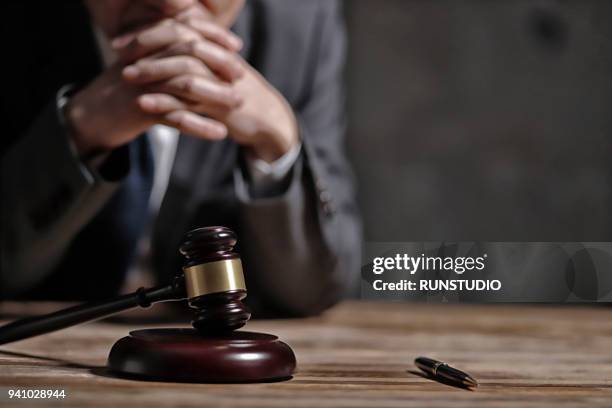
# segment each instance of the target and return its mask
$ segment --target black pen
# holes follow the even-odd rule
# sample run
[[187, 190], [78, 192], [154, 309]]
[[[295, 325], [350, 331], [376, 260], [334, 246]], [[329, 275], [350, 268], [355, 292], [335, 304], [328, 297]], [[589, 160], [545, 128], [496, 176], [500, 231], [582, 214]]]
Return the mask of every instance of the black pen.
[[468, 374], [449, 366], [448, 364], [432, 359], [424, 357], [415, 358], [415, 365], [421, 370], [427, 374], [435, 378], [444, 380], [465, 387], [477, 387], [478, 385], [477, 381]]

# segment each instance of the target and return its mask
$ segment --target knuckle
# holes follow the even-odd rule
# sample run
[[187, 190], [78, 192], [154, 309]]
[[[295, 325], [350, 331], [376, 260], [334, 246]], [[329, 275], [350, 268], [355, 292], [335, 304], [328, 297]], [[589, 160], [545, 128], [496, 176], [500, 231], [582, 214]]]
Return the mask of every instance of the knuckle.
[[218, 47], [210, 46], [207, 53], [210, 57], [210, 64], [214, 64], [215, 68], [222, 68], [231, 63], [231, 59], [228, 53]]
[[224, 52], [220, 57], [221, 68], [222, 68], [229, 72], [235, 72], [238, 68], [238, 60], [233, 56], [229, 54]]
[[186, 76], [183, 80], [181, 86], [181, 90], [186, 93], [188, 94], [192, 94], [195, 92], [196, 88], [196, 80], [194, 77], [190, 76]]
[[198, 39], [198, 36], [193, 30], [182, 24], [177, 24], [177, 35], [179, 40], [184, 42], [193, 41]]
[[141, 75], [151, 75], [152, 71], [154, 70], [151, 63], [147, 61], [138, 61], [135, 65], [139, 70], [141, 73]]
[[218, 39], [223, 37], [227, 32], [225, 29], [213, 24], [209, 24], [211, 25], [206, 25], [205, 28], [206, 34], [214, 38]]
[[176, 39], [180, 39], [182, 34], [181, 27], [177, 24], [175, 22], [169, 27], [171, 35]]
[[151, 63], [147, 60], [140, 60], [136, 62], [136, 66], [140, 69], [145, 69], [149, 67]]
[[186, 18], [184, 21], [185, 24], [191, 27], [195, 27], [199, 25], [198, 19], [195, 18], [191, 16], [191, 17]]
[[145, 33], [141, 33], [137, 35], [136, 35], [133, 40], [132, 43], [132, 48], [138, 49], [144, 46], [146, 41], [146, 37]]
[[200, 48], [200, 44], [199, 41], [195, 40], [191, 40], [187, 42], [187, 46], [186, 47], [188, 51], [191, 55], [197, 55]]
[[183, 29], [179, 29], [179, 36], [178, 34], [179, 41], [187, 42], [193, 40], [193, 36], [191, 32], [187, 30]]
[[230, 53], [222, 49], [217, 49], [217, 57], [222, 68], [229, 70], [236, 66], [237, 62], [237, 59]]
[[228, 34], [229, 30], [225, 28], [218, 25], [213, 24], [209, 24], [208, 26], [207, 24], [207, 28], [211, 33], [215, 34], [220, 35]]
[[215, 110], [216, 109], [221, 113], [226, 113], [232, 109], [233, 107], [232, 103], [230, 101], [227, 96], [223, 95], [225, 96], [221, 98], [216, 98], [218, 99], [214, 101]]
[[226, 109], [228, 109], [233, 108], [235, 104], [234, 101], [234, 97], [232, 93], [228, 91], [224, 92], [220, 101], [222, 107]]
[[188, 127], [189, 123], [187, 114], [184, 112], [179, 112], [178, 117], [178, 123], [180, 127], [184, 128]]
[[220, 50], [218, 50], [216, 54], [220, 64], [221, 64], [224, 66], [231, 64], [233, 63], [232, 59], [227, 53]]
[[178, 127], [182, 127], [184, 124], [185, 120], [185, 116], [184, 112], [178, 111], [171, 113], [166, 116], [167, 120], [173, 124]]

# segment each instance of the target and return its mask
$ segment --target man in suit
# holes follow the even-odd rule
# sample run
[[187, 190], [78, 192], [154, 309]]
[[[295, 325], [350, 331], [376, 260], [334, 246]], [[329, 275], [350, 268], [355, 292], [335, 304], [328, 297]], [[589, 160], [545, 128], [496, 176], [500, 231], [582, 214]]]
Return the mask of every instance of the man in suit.
[[238, 232], [251, 305], [256, 310], [296, 315], [317, 313], [334, 303], [358, 280], [360, 228], [350, 173], [343, 151], [342, 71], [345, 41], [337, 1], [235, 0], [89, 0], [37, 5], [37, 9], [8, 2], [2, 15], [12, 15], [7, 27], [15, 41], [6, 51], [16, 58], [4, 96], [7, 132], [2, 144], [2, 251], [0, 281], [1, 297], [60, 299], [100, 299], [118, 292], [128, 271], [147, 265], [159, 281], [167, 281], [180, 270], [179, 243], [186, 230], [205, 225], [226, 225]]

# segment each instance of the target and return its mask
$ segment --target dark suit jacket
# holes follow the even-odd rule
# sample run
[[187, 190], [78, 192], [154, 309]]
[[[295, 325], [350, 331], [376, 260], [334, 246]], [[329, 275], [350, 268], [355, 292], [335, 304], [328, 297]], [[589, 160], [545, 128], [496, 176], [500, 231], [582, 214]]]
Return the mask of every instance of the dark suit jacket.
[[[352, 180], [343, 149], [344, 122], [342, 81], [345, 41], [339, 3], [332, 0], [250, 0], [233, 28], [245, 41], [244, 57], [291, 103], [299, 122], [303, 144], [302, 154], [294, 168], [286, 193], [271, 198], [254, 199], [248, 195], [248, 184], [240, 168], [240, 148], [230, 140], [213, 143], [181, 136], [168, 190], [154, 226], [153, 255], [155, 272], [162, 281], [179, 272], [181, 262], [177, 249], [184, 233], [191, 228], [207, 225], [226, 225], [238, 231], [252, 306], [298, 314], [315, 313], [332, 304], [358, 281], [361, 233]], [[2, 253], [0, 281], [3, 296], [16, 296], [41, 287], [57, 287], [45, 297], [95, 298], [109, 295], [120, 287], [124, 271], [106, 276], [87, 276], [87, 260], [79, 266], [65, 262], [77, 248], [95, 248], [103, 257], [105, 236], [94, 242], [83, 242], [84, 231], [116, 193], [131, 167], [108, 174], [95, 173], [89, 178], [69, 146], [66, 129], [57, 110], [56, 93], [64, 84], [85, 83], [102, 70], [86, 12], [80, 2], [41, 2], [35, 7], [11, 1], [2, 4], [2, 16], [11, 16], [3, 27], [5, 38], [17, 38], [6, 53], [15, 63], [2, 98], [5, 115], [2, 143]]]

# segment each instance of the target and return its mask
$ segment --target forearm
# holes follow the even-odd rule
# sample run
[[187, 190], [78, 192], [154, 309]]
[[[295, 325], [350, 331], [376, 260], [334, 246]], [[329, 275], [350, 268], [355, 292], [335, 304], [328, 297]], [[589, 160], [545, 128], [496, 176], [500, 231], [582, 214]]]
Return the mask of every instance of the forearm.
[[[71, 147], [67, 130], [57, 106], [57, 102], [53, 100], [47, 106], [24, 135], [3, 155], [0, 173], [0, 184], [2, 200], [1, 217], [2, 228], [0, 282], [1, 296], [13, 296], [30, 288], [50, 273], [60, 260], [74, 236], [86, 225], [107, 201], [117, 188], [117, 182], [105, 180], [94, 172], [89, 171], [79, 159]], [[119, 178], [127, 169], [119, 168], [112, 172]], [[122, 161], [120, 157], [115, 157], [118, 163]]]
[[[316, 314], [328, 308], [344, 296], [356, 283], [359, 259], [360, 235], [358, 220], [349, 214], [339, 213], [332, 215], [326, 214], [316, 190], [311, 170], [305, 166], [303, 157], [294, 166], [291, 182], [288, 189], [283, 195], [271, 198], [253, 200], [245, 196], [239, 196], [240, 206], [241, 249], [250, 280], [255, 284], [262, 309], [283, 310], [292, 315], [302, 316]], [[236, 177], [238, 183], [242, 182], [240, 177]]]
[[343, 147], [344, 125], [344, 98], [342, 75], [345, 51], [345, 39], [339, 2], [328, 0], [319, 3], [320, 17], [313, 32], [317, 34], [311, 51], [313, 71], [309, 76], [308, 92], [299, 105], [293, 107], [302, 143], [302, 159], [294, 169], [293, 179], [285, 194], [274, 199], [246, 201], [242, 199], [241, 216], [242, 240], [248, 268], [247, 273], [255, 283], [262, 299], [277, 310], [283, 310], [295, 315], [315, 314], [327, 308], [357, 287], [360, 274], [362, 234], [352, 175]]

